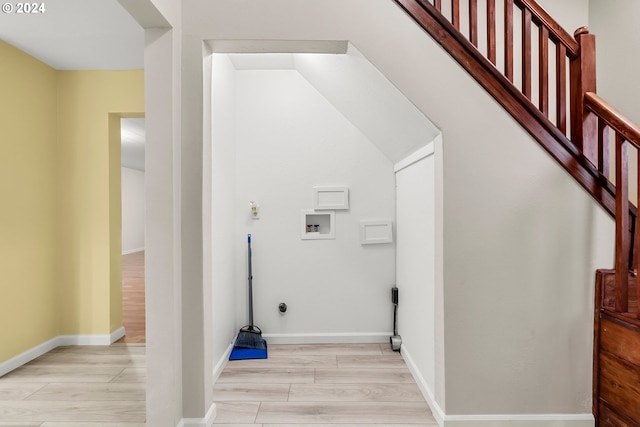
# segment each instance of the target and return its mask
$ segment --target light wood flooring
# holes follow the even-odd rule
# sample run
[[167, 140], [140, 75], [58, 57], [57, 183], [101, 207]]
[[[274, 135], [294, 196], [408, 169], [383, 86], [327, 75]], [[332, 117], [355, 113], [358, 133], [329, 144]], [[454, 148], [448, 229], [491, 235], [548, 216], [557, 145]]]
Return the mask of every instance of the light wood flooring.
[[[269, 345], [269, 359], [261, 360], [229, 361], [214, 387], [214, 399], [217, 404], [216, 427], [432, 427], [437, 425], [404, 362], [400, 355], [391, 351], [386, 344], [341, 344], [337, 345]], [[0, 378], [0, 427], [141, 427], [145, 425], [145, 386], [146, 376], [145, 345], [115, 345], [108, 347], [88, 346], [60, 347]]]
[[229, 361], [214, 387], [214, 399], [217, 403], [217, 417], [214, 425], [218, 427], [318, 427], [375, 426], [398, 427], [402, 426], [423, 427], [437, 425], [417, 386], [399, 353], [391, 351], [388, 344], [342, 344], [338, 345], [269, 345], [269, 358], [260, 360]]
[[145, 251], [139, 252], [128, 254], [122, 256], [122, 292], [123, 304], [122, 308], [123, 316], [123, 324], [126, 335], [116, 342], [121, 343], [146, 343], [145, 296]]
[[[214, 399], [217, 404], [216, 427], [401, 427], [424, 427], [437, 425], [404, 362], [399, 353], [391, 351], [388, 344], [342, 344], [338, 345], [269, 345], [269, 359], [263, 360], [229, 361], [214, 387]], [[110, 347], [83, 346], [58, 348], [0, 378], [0, 427], [145, 427], [145, 396], [146, 366], [145, 339], [144, 251], [123, 256], [123, 321], [127, 335]]]
[[0, 378], [0, 427], [141, 427], [145, 425], [146, 398], [145, 389], [146, 376], [145, 345], [114, 345], [109, 347], [89, 346], [59, 347]]

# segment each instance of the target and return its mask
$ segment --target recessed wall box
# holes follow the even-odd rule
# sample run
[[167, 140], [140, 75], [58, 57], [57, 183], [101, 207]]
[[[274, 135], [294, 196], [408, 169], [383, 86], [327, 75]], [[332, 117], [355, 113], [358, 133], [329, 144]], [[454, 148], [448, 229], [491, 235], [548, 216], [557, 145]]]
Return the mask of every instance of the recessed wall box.
[[301, 239], [335, 239], [335, 211], [325, 211], [303, 210], [301, 214]]

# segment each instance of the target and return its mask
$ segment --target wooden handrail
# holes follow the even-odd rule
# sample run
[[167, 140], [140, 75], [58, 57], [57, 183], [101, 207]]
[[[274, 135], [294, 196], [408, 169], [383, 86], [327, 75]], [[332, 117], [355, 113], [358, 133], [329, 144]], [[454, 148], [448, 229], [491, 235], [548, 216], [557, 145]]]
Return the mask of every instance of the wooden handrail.
[[589, 111], [593, 112], [611, 128], [616, 132], [624, 136], [626, 140], [638, 148], [640, 148], [640, 127], [633, 122], [595, 93], [591, 92], [585, 93], [586, 106]]
[[[583, 156], [582, 152], [567, 136], [567, 118], [570, 117], [569, 108], [571, 104], [566, 99], [566, 89], [568, 85], [566, 61], [568, 63], [567, 48], [562, 42], [556, 45], [558, 55], [565, 59], [555, 61], [558, 66], [555, 71], [563, 78], [557, 79], [555, 96], [548, 99], [559, 100], [556, 104], [557, 126], [513, 84], [513, 78], [507, 74], [509, 61], [505, 61], [505, 74], [463, 35], [437, 7], [442, 4], [428, 0], [393, 0], [403, 9], [475, 79], [524, 129], [582, 185], [611, 215], [615, 215], [615, 187], [603, 180], [600, 173], [593, 163]], [[507, 17], [502, 22], [509, 22], [509, 7], [504, 10]], [[514, 4], [516, 0], [505, 0], [505, 5]], [[506, 59], [512, 50], [505, 48]], [[505, 35], [505, 44], [510, 38]]]
[[[467, 4], [462, 4], [461, 0], [449, 0], [448, 7], [444, 7], [442, 0], [412, 0], [433, 15], [438, 20], [443, 19], [452, 25], [458, 34], [468, 41], [511, 82], [517, 84], [524, 96], [533, 102], [537, 96], [538, 110], [575, 144], [579, 150], [583, 149], [583, 127], [581, 114], [585, 110], [579, 100], [583, 97], [576, 93], [568, 97], [567, 87], [573, 92], [595, 90], [595, 79], [589, 79], [595, 71], [595, 62], [590, 59], [595, 55], [593, 43], [584, 50], [581, 45], [584, 39], [589, 45], [589, 36], [583, 38], [584, 32], [579, 32], [572, 36], [540, 6], [533, 0], [504, 0], [503, 19], [497, 19], [496, 0], [486, 0], [486, 8], [479, 8], [478, 0], [465, 0]], [[497, 60], [497, 43], [503, 43], [503, 61]], [[514, 61], [520, 62], [521, 76], [514, 76]], [[516, 34], [520, 35], [521, 45], [519, 49], [513, 45]], [[486, 37], [480, 41], [479, 30], [484, 25], [486, 29]], [[593, 70], [581, 73], [589, 63], [593, 63]], [[466, 22], [461, 19], [462, 11], [469, 14]], [[550, 53], [555, 49], [554, 61], [549, 61]], [[504, 25], [504, 32], [497, 31], [497, 25]], [[519, 19], [515, 19], [514, 10], [520, 10]], [[532, 70], [537, 58], [538, 70]], [[406, 10], [406, 4], [399, 2]], [[567, 78], [570, 70], [571, 79]]]
[[519, 4], [522, 8], [526, 8], [535, 18], [535, 20], [549, 30], [551, 34], [553, 34], [556, 40], [562, 43], [567, 49], [571, 57], [577, 57], [579, 50], [579, 45], [572, 36], [539, 5], [533, 1], [529, 0], [516, 0], [516, 4]]

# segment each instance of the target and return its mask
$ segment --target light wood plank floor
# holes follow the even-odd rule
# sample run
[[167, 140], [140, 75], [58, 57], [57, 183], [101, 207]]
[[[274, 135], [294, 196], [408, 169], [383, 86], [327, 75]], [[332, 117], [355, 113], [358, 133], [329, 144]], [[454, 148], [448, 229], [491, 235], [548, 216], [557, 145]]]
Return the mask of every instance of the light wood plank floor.
[[146, 396], [145, 391], [146, 374], [145, 345], [114, 345], [109, 347], [87, 346], [59, 347], [0, 378], [0, 427], [145, 427]]
[[122, 273], [123, 323], [126, 335], [116, 342], [121, 343], [146, 343], [145, 296], [145, 252], [141, 251], [135, 253], [127, 254], [122, 256]]
[[[216, 427], [382, 427], [434, 427], [436, 423], [400, 355], [389, 350], [387, 344], [343, 344], [339, 345], [270, 345], [268, 360], [229, 361], [214, 388], [214, 399], [217, 403]], [[145, 346], [116, 344], [109, 347], [88, 346], [60, 347], [0, 378], [0, 427], [141, 427], [145, 425], [145, 385], [146, 375]]]
[[404, 426], [421, 427], [433, 426], [437, 424], [404, 362], [399, 353], [391, 351], [388, 344], [342, 344], [338, 345], [269, 345], [269, 359], [259, 360], [229, 361], [214, 388], [214, 399], [217, 403], [217, 417], [214, 425], [221, 427], [344, 427], [348, 426], [369, 427], [377, 426], [396, 427]]
[[[339, 345], [269, 345], [269, 359], [229, 362], [214, 388], [214, 398], [217, 403], [218, 415], [215, 422], [216, 427], [382, 427], [424, 427], [437, 425], [400, 355], [390, 350], [388, 344], [343, 344]], [[145, 425], [145, 387], [146, 373], [145, 348], [145, 337], [144, 251], [123, 256], [123, 321], [127, 335], [116, 344], [109, 347], [88, 346], [60, 347], [0, 378], [0, 427], [141, 427]]]

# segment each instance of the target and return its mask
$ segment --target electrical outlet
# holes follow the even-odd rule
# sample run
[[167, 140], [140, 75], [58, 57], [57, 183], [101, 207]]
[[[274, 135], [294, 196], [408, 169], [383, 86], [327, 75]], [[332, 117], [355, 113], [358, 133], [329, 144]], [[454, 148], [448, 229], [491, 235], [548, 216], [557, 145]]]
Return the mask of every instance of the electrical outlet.
[[250, 208], [250, 217], [255, 220], [260, 219], [260, 210], [258, 205], [256, 201], [251, 201], [249, 202]]

